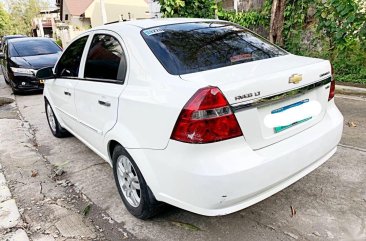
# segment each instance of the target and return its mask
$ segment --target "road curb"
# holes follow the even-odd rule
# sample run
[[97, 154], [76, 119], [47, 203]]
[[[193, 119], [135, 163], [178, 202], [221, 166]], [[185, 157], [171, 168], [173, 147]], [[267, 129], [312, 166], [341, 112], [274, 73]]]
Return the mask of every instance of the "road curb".
[[[0, 165], [0, 218], [1, 216], [0, 225], [0, 241], [7, 240], [25, 241], [29, 241], [27, 233], [22, 229], [17, 226], [22, 222], [20, 213], [17, 206], [15, 201], [12, 197], [3, 172], [1, 164]], [[11, 228], [11, 232], [7, 231]]]
[[366, 95], [366, 88], [355, 87], [342, 85], [337, 85], [336, 83], [335, 89], [336, 93], [344, 94], [355, 95]]

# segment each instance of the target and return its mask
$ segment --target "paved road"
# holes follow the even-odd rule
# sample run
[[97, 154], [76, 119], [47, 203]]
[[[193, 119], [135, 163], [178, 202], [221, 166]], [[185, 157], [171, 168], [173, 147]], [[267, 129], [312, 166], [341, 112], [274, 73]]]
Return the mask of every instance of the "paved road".
[[[74, 137], [60, 139], [54, 138], [49, 130], [46, 120], [42, 95], [35, 95], [16, 96], [16, 102], [23, 117], [34, 128], [39, 150], [52, 164], [62, 165], [66, 172], [65, 179], [69, 180], [79, 189], [99, 208], [105, 212], [122, 227], [138, 239], [181, 240], [352, 240], [366, 240], [366, 234], [366, 100], [336, 97], [336, 102], [345, 117], [344, 134], [340, 145], [336, 154], [322, 166], [290, 187], [263, 201], [246, 209], [233, 214], [221, 217], [206, 217], [194, 214], [175, 208], [170, 208], [164, 213], [150, 221], [140, 221], [128, 214], [119, 197], [113, 180], [111, 167]], [[296, 215], [292, 218], [290, 206], [296, 208]], [[348, 127], [347, 122], [353, 122], [357, 127]]]

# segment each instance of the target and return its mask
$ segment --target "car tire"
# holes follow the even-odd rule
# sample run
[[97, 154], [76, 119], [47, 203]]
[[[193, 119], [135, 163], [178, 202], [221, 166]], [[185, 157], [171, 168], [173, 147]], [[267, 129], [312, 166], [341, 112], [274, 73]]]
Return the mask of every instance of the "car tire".
[[118, 191], [125, 206], [130, 213], [134, 216], [138, 218], [143, 220], [148, 219], [154, 216], [160, 212], [163, 208], [164, 204], [156, 200], [153, 194], [147, 184], [134, 160], [122, 146], [118, 145], [114, 148], [112, 156], [113, 166], [113, 171], [116, 184]]
[[66, 137], [70, 135], [68, 131], [66, 129], [62, 128], [55, 115], [53, 110], [51, 106], [47, 100], [45, 100], [45, 110], [47, 118], [47, 121], [51, 131], [54, 136], [59, 138]]
[[5, 74], [4, 76], [4, 80], [7, 85], [10, 85], [9, 81], [6, 79]]

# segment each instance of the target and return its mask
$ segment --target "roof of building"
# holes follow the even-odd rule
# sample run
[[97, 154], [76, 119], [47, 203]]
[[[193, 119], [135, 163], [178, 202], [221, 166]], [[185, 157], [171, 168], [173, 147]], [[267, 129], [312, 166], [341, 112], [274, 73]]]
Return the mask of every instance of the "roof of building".
[[78, 16], [82, 15], [91, 4], [94, 1], [92, 0], [64, 0], [64, 2], [68, 10], [71, 15]]

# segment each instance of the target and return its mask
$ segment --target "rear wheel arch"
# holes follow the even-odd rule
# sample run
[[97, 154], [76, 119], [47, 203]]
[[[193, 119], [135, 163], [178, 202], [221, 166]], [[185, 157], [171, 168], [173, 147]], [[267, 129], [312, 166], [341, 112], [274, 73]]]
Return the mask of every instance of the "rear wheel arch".
[[[142, 219], [146, 219], [150, 218], [154, 216], [161, 211], [165, 204], [157, 201], [153, 193], [148, 185], [143, 174], [134, 159], [126, 149], [116, 141], [113, 140], [109, 142], [109, 150], [112, 154], [113, 172], [115, 181], [120, 195], [122, 200], [126, 207], [129, 212], [136, 217]], [[135, 179], [136, 175], [137, 179], [138, 187], [132, 188], [132, 192], [135, 192], [134, 190], [138, 190], [134, 196], [139, 195], [138, 202], [136, 205], [132, 205], [137, 202], [130, 202], [129, 199], [131, 196], [131, 187], [133, 187], [130, 182], [128, 177]], [[129, 168], [121, 168], [121, 159], [122, 157], [122, 162], [124, 162], [123, 159], [128, 160], [128, 162], [132, 168], [130, 167], [130, 174], [126, 175], [125, 174]], [[122, 166], [129, 166], [123, 164]], [[131, 173], [135, 175], [131, 176]]]
[[107, 149], [108, 151], [108, 156], [111, 163], [113, 164], [112, 155], [113, 157], [113, 152], [115, 148], [115, 147], [119, 145], [123, 147], [123, 145], [121, 145], [118, 141], [114, 140], [110, 140], [108, 143]]
[[113, 154], [114, 150], [117, 146], [121, 146], [133, 159], [138, 167], [142, 175], [146, 181], [149, 187], [150, 188], [155, 186], [154, 184], [156, 183], [156, 179], [155, 175], [145, 169], [152, 169], [150, 168], [149, 167], [150, 163], [146, 163], [146, 161], [142, 156], [128, 150], [125, 146], [120, 143], [122, 142], [115, 140], [117, 139], [112, 139], [108, 141], [107, 147], [108, 157], [112, 168], [114, 167]]

